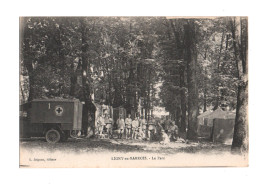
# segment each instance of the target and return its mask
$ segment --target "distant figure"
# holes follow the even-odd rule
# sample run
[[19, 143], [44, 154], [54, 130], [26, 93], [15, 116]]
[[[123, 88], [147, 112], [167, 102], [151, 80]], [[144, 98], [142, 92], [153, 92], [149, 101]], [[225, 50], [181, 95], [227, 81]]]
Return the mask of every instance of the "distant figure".
[[160, 144], [164, 144], [165, 145], [170, 143], [170, 138], [169, 137], [164, 130], [161, 130], [161, 139]]
[[149, 120], [148, 121], [148, 140], [151, 140], [151, 134], [154, 135], [155, 129], [155, 119], [151, 116]]
[[94, 118], [93, 120], [91, 115], [89, 112], [88, 118], [89, 128], [88, 126], [87, 133], [85, 133], [85, 138], [87, 138], [94, 137], [95, 133], [95, 122]]
[[174, 123], [176, 122], [172, 122], [170, 126], [169, 127], [169, 131], [168, 132], [170, 139], [174, 140], [175, 141], [179, 139], [179, 131], [178, 126]]
[[132, 139], [136, 139], [137, 138], [139, 123], [139, 121], [137, 117], [135, 117], [135, 118], [132, 122]]
[[163, 129], [165, 128], [165, 124], [166, 118], [164, 117], [162, 117], [160, 121], [160, 123]]
[[159, 141], [161, 137], [161, 130], [163, 130], [163, 128], [161, 122], [163, 121], [160, 120], [156, 123], [155, 128], [155, 134], [156, 140], [158, 140]]
[[117, 121], [117, 126], [119, 131], [119, 135], [118, 138], [121, 139], [122, 139], [122, 137], [124, 130], [125, 126], [125, 122], [122, 116], [121, 115]]
[[143, 139], [147, 138], [146, 137], [146, 130], [147, 126], [146, 128], [147, 123], [146, 118], [145, 120], [144, 116], [141, 116], [141, 119], [139, 123], [140, 123], [140, 129], [142, 130], [140, 130], [142, 138]]
[[167, 118], [164, 122], [164, 129], [167, 134], [169, 129], [169, 128], [172, 123], [171, 119], [168, 117]]
[[128, 118], [125, 119], [126, 134], [126, 139], [128, 139], [129, 138], [131, 134], [132, 122], [131, 116], [129, 113]]
[[113, 119], [109, 117], [111, 116], [107, 115], [106, 115], [105, 119], [106, 129], [107, 127], [108, 138], [111, 138], [109, 137], [113, 138], [113, 132], [112, 134], [113, 129], [112, 126], [113, 128], [112, 123], [113, 125]]
[[156, 125], [156, 129], [157, 131], [161, 131], [163, 128], [161, 119], [160, 121], [158, 121]]
[[97, 121], [98, 126], [99, 134], [102, 135], [105, 124], [106, 126], [104, 117], [101, 113]]

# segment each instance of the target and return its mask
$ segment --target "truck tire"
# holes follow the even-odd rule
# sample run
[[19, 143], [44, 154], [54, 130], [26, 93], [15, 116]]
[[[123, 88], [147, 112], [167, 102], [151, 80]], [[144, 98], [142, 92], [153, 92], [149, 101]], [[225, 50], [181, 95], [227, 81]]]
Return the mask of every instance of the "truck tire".
[[50, 143], [56, 143], [60, 141], [61, 137], [61, 135], [59, 131], [55, 129], [51, 129], [49, 130], [48, 130], [45, 136], [47, 142]]

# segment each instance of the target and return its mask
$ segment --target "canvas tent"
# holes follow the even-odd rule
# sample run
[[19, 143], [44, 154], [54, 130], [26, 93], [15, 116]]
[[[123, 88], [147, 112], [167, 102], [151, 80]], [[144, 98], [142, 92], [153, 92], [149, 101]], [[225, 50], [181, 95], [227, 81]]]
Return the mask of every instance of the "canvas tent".
[[231, 145], [232, 144], [233, 136], [234, 131], [235, 119], [214, 119], [213, 123], [212, 138], [213, 142], [218, 142]]
[[197, 133], [198, 131], [198, 136], [208, 138], [212, 137], [211, 136], [213, 125], [214, 118], [215, 119], [235, 119], [235, 112], [228, 111], [224, 111], [220, 108], [219, 108], [214, 111], [210, 111], [210, 110], [203, 113], [197, 117], [198, 121], [198, 128]]
[[205, 118], [213, 112], [212, 110], [207, 110], [209, 111], [206, 111], [197, 117], [198, 121], [198, 125], [207, 125], [207, 120], [204, 120], [204, 118]]
[[207, 111], [203, 113], [197, 117], [198, 121], [198, 125], [204, 125], [212, 127], [213, 125], [213, 120], [218, 118], [219, 119], [235, 119], [235, 112], [233, 111], [224, 111], [220, 108], [219, 108], [214, 111]]

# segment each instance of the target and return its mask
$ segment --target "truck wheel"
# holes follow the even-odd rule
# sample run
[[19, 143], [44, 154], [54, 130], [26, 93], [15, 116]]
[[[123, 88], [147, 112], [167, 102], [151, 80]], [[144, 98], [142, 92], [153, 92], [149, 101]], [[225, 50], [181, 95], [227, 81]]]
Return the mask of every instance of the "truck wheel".
[[58, 130], [52, 129], [50, 130], [48, 130], [45, 136], [47, 142], [52, 143], [56, 143], [60, 141], [61, 137], [60, 132]]

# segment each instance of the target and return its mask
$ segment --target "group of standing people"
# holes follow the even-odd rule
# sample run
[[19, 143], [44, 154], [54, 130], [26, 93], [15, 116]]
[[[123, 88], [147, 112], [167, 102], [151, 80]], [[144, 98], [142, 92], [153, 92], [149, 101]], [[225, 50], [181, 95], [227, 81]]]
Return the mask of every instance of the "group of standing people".
[[134, 120], [131, 119], [131, 115], [127, 115], [129, 116], [124, 120], [124, 119], [121, 115], [119, 118], [116, 123], [119, 131], [118, 137], [121, 139], [125, 130], [125, 133], [126, 139], [132, 138], [131, 139], [143, 138], [144, 134], [143, 133], [143, 129], [142, 124], [145, 123], [141, 121], [143, 120], [136, 116]]
[[[159, 138], [158, 135], [159, 136], [164, 133], [168, 135], [170, 137], [168, 138], [177, 139], [178, 137], [178, 128], [173, 121], [172, 122], [169, 118], [167, 119], [156, 120], [152, 117], [148, 117], [148, 122], [142, 115], [140, 119], [137, 115], [134, 119], [132, 119], [130, 114], [126, 119], [121, 115], [116, 122], [118, 138], [122, 139], [123, 135], [124, 135], [126, 139], [145, 139], [150, 140], [156, 136]], [[101, 136], [104, 131], [104, 129], [106, 129], [108, 136], [108, 138], [113, 138], [113, 119], [108, 115], [104, 115], [106, 116], [100, 116], [97, 121], [98, 125], [98, 130]]]
[[98, 132], [101, 136], [106, 128], [107, 132], [109, 138], [113, 137], [113, 119], [109, 116], [111, 115], [106, 114], [104, 115], [100, 115], [97, 121], [98, 128]]
[[162, 134], [167, 135], [168, 135], [169, 139], [173, 140], [177, 140], [179, 134], [177, 125], [174, 124], [176, 123], [169, 118], [156, 120], [152, 117], [148, 117], [148, 121], [143, 117], [140, 118], [136, 116], [134, 120], [131, 119], [131, 115], [127, 115], [129, 116], [125, 120], [122, 116], [117, 120], [116, 124], [119, 131], [119, 138], [121, 139], [125, 131], [125, 138], [127, 139], [131, 138], [132, 139], [145, 139], [149, 140], [154, 139], [160, 140]]

